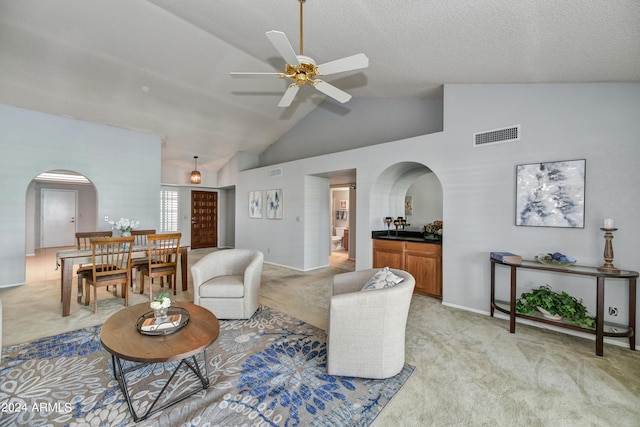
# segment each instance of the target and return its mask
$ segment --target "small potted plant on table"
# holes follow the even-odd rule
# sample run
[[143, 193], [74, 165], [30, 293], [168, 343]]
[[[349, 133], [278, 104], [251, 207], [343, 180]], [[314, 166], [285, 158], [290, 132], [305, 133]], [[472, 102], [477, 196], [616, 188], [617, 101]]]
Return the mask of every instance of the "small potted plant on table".
[[596, 322], [595, 317], [589, 316], [586, 308], [580, 299], [579, 300], [565, 292], [559, 293], [552, 291], [551, 287], [546, 284], [528, 292], [522, 293], [521, 297], [516, 301], [516, 310], [521, 313], [526, 314], [533, 313], [536, 309], [541, 312], [544, 316], [553, 320], [559, 320], [562, 318], [581, 327], [588, 328], [595, 328]]

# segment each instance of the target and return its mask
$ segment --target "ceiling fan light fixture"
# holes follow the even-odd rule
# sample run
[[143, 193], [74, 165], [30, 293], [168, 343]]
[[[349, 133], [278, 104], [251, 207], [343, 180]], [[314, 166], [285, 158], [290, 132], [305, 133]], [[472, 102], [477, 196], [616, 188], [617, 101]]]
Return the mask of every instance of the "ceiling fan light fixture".
[[294, 81], [289, 86], [278, 104], [279, 107], [289, 107], [293, 100], [300, 86], [309, 83], [316, 89], [343, 104], [351, 99], [351, 95], [332, 85], [315, 77], [367, 68], [369, 64], [368, 57], [362, 53], [318, 65], [314, 59], [303, 54], [303, 5], [306, 0], [298, 0], [300, 4], [300, 51], [297, 55], [284, 32], [273, 30], [266, 32], [266, 36], [285, 61], [285, 73], [264, 73], [230, 72], [231, 76], [237, 78], [288, 78]]
[[190, 179], [191, 184], [200, 184], [201, 182], [201, 175], [199, 171], [197, 169], [197, 162], [198, 156], [194, 156], [195, 166], [194, 170], [191, 172]]

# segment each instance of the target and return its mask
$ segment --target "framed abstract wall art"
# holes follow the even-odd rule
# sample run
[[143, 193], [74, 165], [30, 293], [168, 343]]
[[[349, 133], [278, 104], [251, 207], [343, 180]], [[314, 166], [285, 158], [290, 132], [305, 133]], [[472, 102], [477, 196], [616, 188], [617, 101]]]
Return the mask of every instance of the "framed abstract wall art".
[[267, 219], [283, 219], [283, 210], [282, 189], [274, 189], [272, 190], [266, 190], [266, 215]]
[[262, 205], [262, 193], [261, 189], [256, 191], [249, 191], [249, 218], [262, 218], [262, 214], [263, 210]]
[[521, 226], [584, 228], [585, 194], [585, 177], [586, 159], [562, 161], [516, 165], [516, 225]]

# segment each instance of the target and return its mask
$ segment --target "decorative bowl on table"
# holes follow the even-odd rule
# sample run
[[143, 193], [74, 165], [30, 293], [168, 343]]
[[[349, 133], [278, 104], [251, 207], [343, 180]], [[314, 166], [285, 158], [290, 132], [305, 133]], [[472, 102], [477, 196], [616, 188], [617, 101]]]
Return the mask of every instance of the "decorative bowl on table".
[[549, 319], [552, 320], [561, 320], [562, 318], [562, 316], [554, 314], [552, 314], [548, 311], [538, 306], [537, 308], [544, 317]]
[[178, 331], [189, 323], [190, 317], [188, 311], [181, 307], [169, 307], [165, 316], [158, 318], [154, 311], [150, 311], [140, 316], [136, 324], [137, 329], [141, 334], [146, 335], [158, 336], [171, 334]]
[[553, 253], [540, 254], [535, 257], [536, 261], [546, 265], [557, 266], [568, 266], [572, 265], [576, 263], [576, 259], [570, 256], [565, 255], [558, 252]]

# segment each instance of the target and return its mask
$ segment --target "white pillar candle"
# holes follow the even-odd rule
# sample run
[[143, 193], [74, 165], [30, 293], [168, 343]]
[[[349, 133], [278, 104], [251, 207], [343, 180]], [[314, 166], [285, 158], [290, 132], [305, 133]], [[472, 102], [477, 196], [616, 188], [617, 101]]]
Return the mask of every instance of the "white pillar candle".
[[611, 229], [614, 228], [614, 220], [612, 219], [606, 218], [608, 219], [604, 219], [604, 226], [603, 228]]

